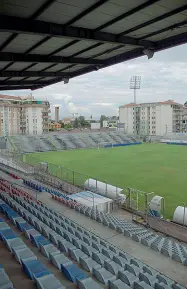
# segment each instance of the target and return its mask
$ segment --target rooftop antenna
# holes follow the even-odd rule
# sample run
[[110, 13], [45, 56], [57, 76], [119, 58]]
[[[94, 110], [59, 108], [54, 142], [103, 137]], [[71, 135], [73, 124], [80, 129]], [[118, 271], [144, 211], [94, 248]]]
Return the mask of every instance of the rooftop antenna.
[[136, 105], [136, 90], [139, 89], [140, 89], [141, 80], [141, 76], [132, 76], [130, 80], [130, 89], [133, 89], [134, 91], [134, 102]]

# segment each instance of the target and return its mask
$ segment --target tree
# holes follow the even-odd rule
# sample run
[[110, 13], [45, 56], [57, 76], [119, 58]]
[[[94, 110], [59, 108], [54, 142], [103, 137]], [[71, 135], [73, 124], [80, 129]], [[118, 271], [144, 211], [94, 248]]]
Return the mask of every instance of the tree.
[[69, 130], [73, 129], [72, 128], [72, 126], [70, 122], [69, 124], [65, 124], [64, 127], [64, 129]]
[[100, 118], [100, 124], [102, 128], [103, 126], [103, 121], [108, 119], [107, 118], [105, 115], [101, 115]]
[[73, 121], [73, 126], [74, 128], [78, 128], [79, 126], [79, 122], [78, 118], [75, 118], [74, 123]]
[[80, 128], [81, 127], [85, 127], [85, 122], [86, 124], [85, 117], [83, 116], [79, 116], [78, 120]]

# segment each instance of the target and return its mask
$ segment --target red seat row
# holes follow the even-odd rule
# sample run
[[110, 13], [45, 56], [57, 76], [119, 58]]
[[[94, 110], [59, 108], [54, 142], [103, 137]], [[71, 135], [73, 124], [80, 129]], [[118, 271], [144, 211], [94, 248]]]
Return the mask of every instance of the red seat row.
[[13, 185], [10, 188], [10, 184], [9, 182], [4, 180], [0, 180], [0, 190], [3, 191], [7, 192], [9, 194], [17, 194], [15, 195], [23, 197], [27, 202], [28, 199], [34, 201], [38, 204], [40, 205], [40, 202], [38, 201], [32, 196], [23, 190], [18, 188], [17, 187]]
[[70, 207], [80, 206], [81, 205], [71, 200], [66, 200], [65, 198], [57, 196], [53, 194], [52, 195], [52, 199], [53, 199], [59, 202], [69, 206]]

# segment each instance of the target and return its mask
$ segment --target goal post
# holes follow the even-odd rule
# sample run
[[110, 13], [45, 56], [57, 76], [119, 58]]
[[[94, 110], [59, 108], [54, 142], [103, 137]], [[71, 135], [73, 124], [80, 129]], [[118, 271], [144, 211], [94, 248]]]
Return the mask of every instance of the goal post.
[[111, 142], [99, 142], [98, 145], [97, 149], [100, 150], [98, 149], [105, 148], [113, 148], [113, 143]]

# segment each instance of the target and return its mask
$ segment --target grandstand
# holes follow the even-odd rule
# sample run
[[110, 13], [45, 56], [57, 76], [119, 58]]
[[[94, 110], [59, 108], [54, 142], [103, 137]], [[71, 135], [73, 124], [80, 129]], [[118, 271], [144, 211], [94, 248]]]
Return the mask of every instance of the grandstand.
[[[187, 247], [181, 243], [163, 236], [156, 234], [150, 230], [129, 221], [125, 221], [114, 215], [96, 210], [90, 207], [82, 206], [70, 200], [67, 195], [29, 177], [23, 177], [24, 184], [19, 185], [20, 174], [7, 168], [3, 174], [1, 171], [0, 190], [0, 234], [2, 242], [6, 245], [7, 254], [13, 254], [18, 266], [23, 268], [26, 282], [31, 282], [29, 289], [36, 283], [38, 288], [48, 288], [46, 284], [52, 289], [76, 288], [92, 288], [96, 289], [107, 288], [111, 289], [134, 288], [184, 289], [187, 280], [185, 272], [187, 256]], [[2, 265], [0, 271], [3, 282], [8, 286], [3, 288], [14, 288], [13, 279], [9, 276], [10, 268], [6, 268], [6, 262], [1, 260]], [[35, 190], [39, 190], [39, 200], [35, 199]], [[118, 231], [119, 237], [115, 237], [114, 230]], [[176, 272], [175, 277], [173, 273], [174, 267]], [[69, 287], [73, 283], [76, 287]]]
[[129, 144], [137, 142], [135, 137], [127, 135], [123, 132], [117, 131], [111, 132], [101, 132], [67, 133], [59, 133], [39, 135], [35, 135], [31, 136], [23, 135], [9, 136], [9, 143], [11, 147], [11, 150], [25, 153], [38, 152], [52, 151], [65, 150], [78, 149], [93, 148], [97, 147], [99, 143], [104, 142], [115, 144]]
[[[0, 166], [0, 289], [20, 288], [35, 289], [71, 289], [185, 289], [187, 282], [186, 266], [187, 256], [187, 246], [172, 237], [168, 238], [167, 232], [159, 233], [132, 221], [130, 215], [119, 208], [110, 214], [101, 212], [93, 207], [88, 208], [69, 199], [69, 185], [74, 191], [79, 188], [45, 171], [36, 166], [31, 166], [14, 159], [15, 155], [19, 157], [27, 153], [57, 151], [57, 156], [61, 150], [76, 150], [80, 155], [80, 149], [97, 148], [99, 143], [110, 143], [118, 145], [129, 145], [135, 143], [136, 139], [121, 132], [88, 131], [83, 133], [77, 130], [70, 132], [28, 136], [8, 136], [7, 144], [11, 151], [1, 155]], [[187, 43], [186, 15], [187, 5], [185, 0], [154, 0], [146, 1], [98, 0], [41, 0], [37, 1], [19, 0], [3, 0], [0, 6], [1, 14], [0, 60], [1, 64], [0, 89], [5, 90], [29, 89], [34, 90], [63, 81], [66, 85], [73, 78], [107, 67], [146, 55], [150, 59], [158, 51]], [[123, 179], [125, 170], [133, 174], [128, 163], [124, 162], [125, 167], [121, 171]], [[180, 236], [181, 230], [186, 241], [186, 229], [179, 225], [176, 229]], [[102, 152], [111, 152], [116, 150], [90, 150], [101, 156]], [[150, 177], [151, 166], [145, 178], [141, 177], [145, 184]], [[172, 171], [164, 166], [160, 173], [167, 169], [172, 180]], [[6, 141], [1, 139], [0, 148], [3, 149]], [[158, 169], [153, 179], [158, 182]], [[24, 134], [25, 125], [22, 121], [21, 127]], [[153, 216], [157, 223], [162, 219]], [[4, 133], [8, 134], [3, 121]], [[114, 169], [119, 173], [119, 165]], [[186, 173], [186, 163], [183, 172]], [[89, 151], [81, 150], [84, 154]], [[142, 162], [139, 166], [142, 171]], [[147, 158], [150, 154], [145, 152]], [[64, 189], [67, 184], [68, 190]]]

